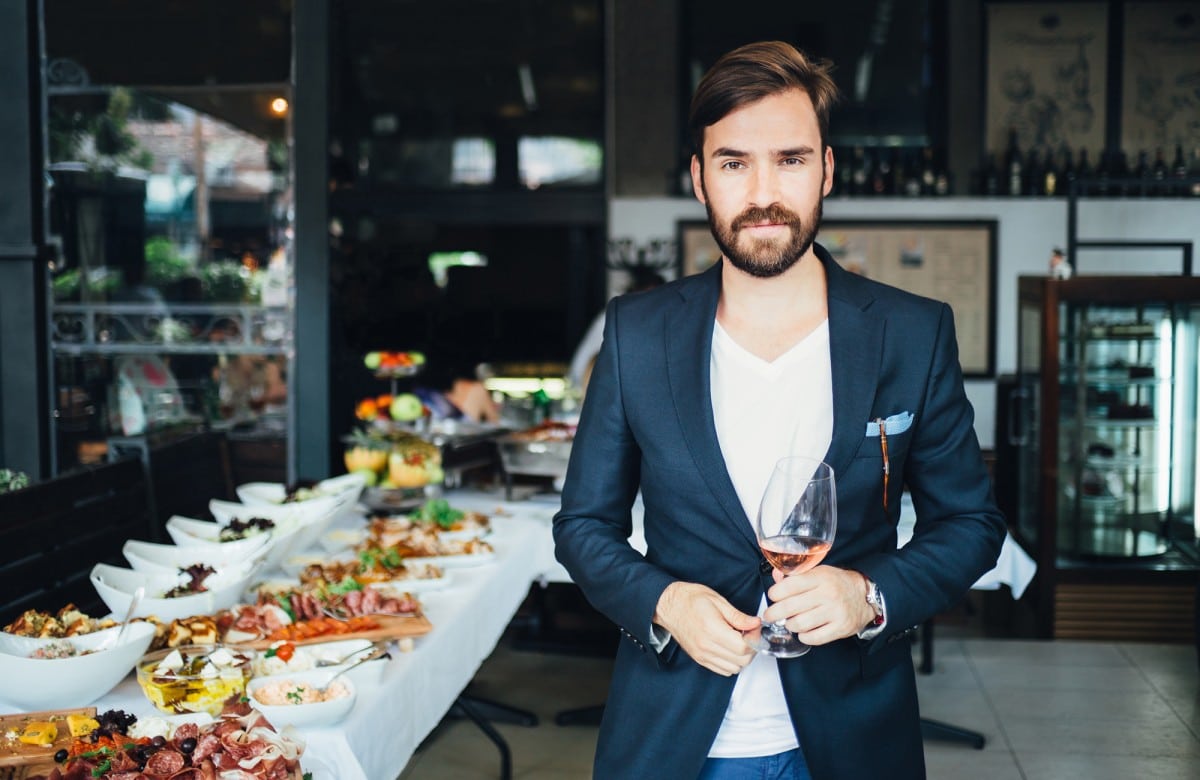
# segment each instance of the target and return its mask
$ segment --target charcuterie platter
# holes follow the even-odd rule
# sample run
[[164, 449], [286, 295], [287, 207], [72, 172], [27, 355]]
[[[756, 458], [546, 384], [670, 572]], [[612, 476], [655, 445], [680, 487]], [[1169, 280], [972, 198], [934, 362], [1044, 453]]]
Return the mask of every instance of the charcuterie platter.
[[[70, 747], [72, 740], [68, 717], [72, 715], [94, 718], [97, 711], [95, 707], [77, 708], [5, 715], [0, 716], [0, 778], [7, 780], [20, 780], [28, 776], [48, 773], [55, 765], [54, 756], [57, 751]], [[42, 742], [33, 732], [44, 729], [36, 724], [47, 724], [53, 725], [55, 734], [45, 745], [23, 741], [22, 737]]]
[[342, 621], [332, 618], [299, 621], [289, 626], [289, 635], [285, 637], [278, 636], [266, 637], [237, 643], [241, 646], [259, 650], [266, 649], [282, 638], [296, 645], [305, 645], [338, 640], [361, 639], [369, 640], [400, 639], [424, 635], [432, 629], [432, 624], [421, 612], [402, 615], [374, 615]]

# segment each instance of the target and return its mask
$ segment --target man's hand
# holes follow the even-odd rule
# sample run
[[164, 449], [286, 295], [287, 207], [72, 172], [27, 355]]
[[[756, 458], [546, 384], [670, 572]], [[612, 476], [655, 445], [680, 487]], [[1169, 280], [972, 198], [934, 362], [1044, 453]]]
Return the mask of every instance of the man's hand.
[[755, 629], [762, 623], [756, 616], [746, 615], [735, 608], [717, 592], [701, 584], [678, 581], [668, 586], [661, 595], [652, 621], [668, 631], [686, 653], [701, 666], [723, 676], [735, 675], [753, 659], [755, 653], [747, 644], [741, 632]]
[[764, 622], [772, 622], [786, 618], [786, 627], [797, 634], [801, 641], [810, 645], [822, 645], [843, 638], [857, 635], [874, 617], [874, 612], [866, 600], [866, 582], [862, 575], [855, 571], [829, 566], [819, 566], [807, 572], [786, 576], [774, 571], [776, 584], [770, 588], [767, 595], [771, 603], [763, 615]]

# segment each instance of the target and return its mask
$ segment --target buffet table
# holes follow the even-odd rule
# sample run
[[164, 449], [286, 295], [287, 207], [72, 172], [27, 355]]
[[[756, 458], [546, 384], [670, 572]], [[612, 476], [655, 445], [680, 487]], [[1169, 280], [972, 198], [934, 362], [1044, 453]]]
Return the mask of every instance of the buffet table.
[[[420, 600], [434, 630], [415, 639], [411, 652], [392, 651], [392, 659], [386, 663], [381, 685], [373, 689], [360, 688], [356, 704], [343, 721], [333, 727], [296, 730], [308, 746], [301, 760], [304, 770], [312, 772], [314, 780], [391, 780], [401, 772], [423, 739], [436, 727], [494, 649], [504, 630], [553, 554], [545, 508], [531, 504], [507, 503], [480, 493], [447, 496], [456, 507], [478, 509], [491, 515], [493, 531], [488, 540], [495, 549], [494, 559], [481, 565], [446, 568], [452, 581], [446, 589], [421, 593]], [[117, 708], [143, 717], [157, 714], [131, 675], [93, 705], [102, 710]], [[340, 517], [336, 524], [348, 528], [362, 525], [360, 515]], [[0, 702], [0, 714], [16, 712], [20, 709]]]

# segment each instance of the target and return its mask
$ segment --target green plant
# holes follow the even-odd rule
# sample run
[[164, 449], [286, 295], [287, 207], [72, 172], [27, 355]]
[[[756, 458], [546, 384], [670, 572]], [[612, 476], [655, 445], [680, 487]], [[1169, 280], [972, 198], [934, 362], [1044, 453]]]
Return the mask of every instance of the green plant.
[[115, 171], [122, 165], [130, 165], [149, 169], [153, 163], [152, 154], [138, 146], [136, 138], [127, 130], [128, 121], [135, 104], [134, 96], [128, 89], [118, 87], [110, 90], [105, 110], [101, 113], [90, 114], [84, 111], [53, 108], [48, 112], [48, 141], [51, 162], [80, 161], [87, 163], [89, 168], [98, 171]]
[[217, 261], [201, 267], [200, 273], [206, 301], [238, 303], [247, 301], [248, 285], [248, 273], [241, 264], [234, 261]]
[[186, 258], [179, 255], [175, 246], [167, 237], [157, 236], [147, 240], [145, 246], [146, 282], [155, 287], [164, 288], [192, 273], [191, 265]]
[[0, 494], [22, 489], [29, 486], [31, 482], [29, 477], [25, 473], [5, 468], [0, 468]]

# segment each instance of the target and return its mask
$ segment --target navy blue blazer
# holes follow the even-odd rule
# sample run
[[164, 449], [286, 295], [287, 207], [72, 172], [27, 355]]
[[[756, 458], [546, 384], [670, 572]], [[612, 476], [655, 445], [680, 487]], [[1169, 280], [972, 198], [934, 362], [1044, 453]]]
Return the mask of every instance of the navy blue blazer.
[[[720, 263], [710, 270], [643, 293], [618, 297], [608, 306], [603, 346], [593, 369], [554, 528], [556, 555], [593, 605], [620, 626], [622, 634], [595, 760], [595, 778], [695, 778], [721, 723], [735, 680], [703, 669], [673, 643], [658, 654], [647, 644], [652, 615], [662, 591], [674, 580], [704, 583], [749, 615], [756, 613], [761, 596], [772, 581], [731, 481], [718, 443], [710, 394], [711, 339], [721, 281]], [[816, 253], [826, 270], [834, 410], [832, 441], [825, 459], [837, 474], [839, 533], [825, 564], [861, 570], [878, 584], [887, 599], [888, 625], [874, 640], [843, 639], [778, 663], [791, 716], [812, 775], [816, 780], [924, 777], [924, 768], [914, 673], [907, 631], [962, 598], [975, 580], [995, 565], [1006, 532], [1005, 521], [995, 505], [963, 387], [951, 310], [946, 306], [846, 272], [818, 244]], [[895, 549], [902, 487], [910, 489], [918, 520], [911, 543]], [[890, 476], [888, 510], [883, 509], [882, 447], [868, 424], [880, 417], [897, 420], [888, 430]], [[631, 505], [640, 487], [644, 501], [646, 556], [630, 547]]]

